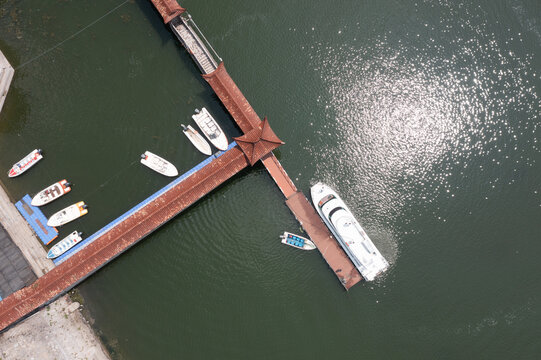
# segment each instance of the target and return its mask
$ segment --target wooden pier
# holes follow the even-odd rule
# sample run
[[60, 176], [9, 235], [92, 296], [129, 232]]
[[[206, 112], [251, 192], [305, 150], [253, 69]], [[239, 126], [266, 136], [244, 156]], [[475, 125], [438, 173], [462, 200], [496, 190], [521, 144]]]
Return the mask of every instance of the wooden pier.
[[286, 198], [286, 203], [320, 251], [323, 256], [346, 290], [361, 280], [361, 276], [324, 224], [302, 192], [298, 191], [272, 151], [282, 143], [271, 129], [266, 118], [261, 120], [227, 72], [223, 63], [213, 50], [209, 50], [194, 28], [195, 24], [183, 8], [174, 0], [151, 0], [163, 18], [188, 51], [202, 72], [204, 78], [213, 89], [244, 134], [236, 139], [227, 151], [212, 156], [195, 169], [182, 176], [123, 215], [93, 236], [93, 241], [83, 246], [41, 277], [33, 284], [16, 292], [0, 302], [0, 332], [65, 293], [116, 257], [246, 167], [261, 160]]

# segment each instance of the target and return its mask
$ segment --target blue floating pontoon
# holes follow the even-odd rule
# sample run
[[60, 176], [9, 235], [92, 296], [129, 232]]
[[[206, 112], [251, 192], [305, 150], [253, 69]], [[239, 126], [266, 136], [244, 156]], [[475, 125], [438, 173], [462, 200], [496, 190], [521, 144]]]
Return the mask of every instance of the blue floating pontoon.
[[29, 224], [40, 239], [45, 245], [49, 244], [52, 241], [58, 236], [58, 231], [53, 227], [47, 226], [47, 219], [38, 207], [32, 206], [31, 203], [32, 200], [28, 194], [27, 194], [18, 202], [15, 205], [18, 210], [25, 219]]

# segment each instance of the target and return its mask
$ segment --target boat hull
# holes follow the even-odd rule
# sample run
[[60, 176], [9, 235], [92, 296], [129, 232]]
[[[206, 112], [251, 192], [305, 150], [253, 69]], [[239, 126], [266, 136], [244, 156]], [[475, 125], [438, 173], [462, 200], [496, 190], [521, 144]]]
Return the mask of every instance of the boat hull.
[[227, 150], [229, 144], [228, 143], [226, 135], [216, 121], [204, 106], [200, 111], [195, 114], [192, 117], [202, 132], [209, 141], [218, 149], [222, 151]]
[[52, 215], [49, 219], [47, 223], [48, 226], [55, 227], [61, 226], [78, 218], [88, 213], [85, 203], [81, 201], [66, 208]]
[[65, 238], [53, 246], [49, 251], [46, 258], [52, 259], [56, 258], [75, 246], [76, 244], [81, 243], [82, 239], [78, 231], [74, 231], [69, 235]]
[[161, 174], [166, 176], [173, 177], [178, 176], [178, 170], [173, 164], [166, 160], [148, 151], [146, 151], [141, 157], [140, 162], [144, 165]]
[[374, 280], [376, 276], [386, 271], [390, 267], [388, 263], [375, 246], [362, 228], [349, 209], [337, 193], [325, 184], [319, 183], [311, 187], [311, 196], [316, 210], [334, 236], [365, 280], [370, 281]]
[[36, 206], [42, 206], [51, 202], [57, 199], [72, 190], [68, 183], [66, 179], [64, 179], [54, 184], [53, 184], [39, 192], [39, 193], [35, 195], [31, 202], [31, 205]]
[[201, 152], [206, 155], [212, 155], [212, 151], [210, 146], [204, 138], [190, 125], [184, 127], [183, 132], [188, 138], [195, 147]]
[[295, 248], [303, 250], [312, 250], [316, 249], [316, 245], [310, 240], [305, 238], [288, 232], [284, 232], [284, 234], [280, 236], [281, 240], [282, 243]]
[[18, 162], [14, 164], [8, 173], [8, 175], [10, 178], [18, 176], [24, 173], [42, 159], [43, 157], [40, 149], [35, 149], [25, 157]]

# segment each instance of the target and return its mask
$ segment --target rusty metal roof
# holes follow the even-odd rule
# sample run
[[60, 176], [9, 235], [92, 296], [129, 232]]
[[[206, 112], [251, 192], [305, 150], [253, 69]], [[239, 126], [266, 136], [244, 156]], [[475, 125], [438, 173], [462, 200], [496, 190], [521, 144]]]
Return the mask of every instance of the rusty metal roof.
[[41, 306], [46, 304], [67, 291], [169, 220], [237, 173], [248, 165], [246, 158], [241, 150], [237, 147], [233, 147], [222, 155], [191, 175], [181, 182], [124, 220], [90, 244], [44, 275], [31, 285], [12, 294], [0, 302], [0, 332], [10, 325], [28, 315]]
[[176, 0], [151, 0], [154, 5], [159, 12], [163, 19], [166, 24], [170, 22], [172, 19], [181, 14], [186, 10], [180, 6]]
[[261, 122], [261, 120], [256, 113], [235, 83], [226, 70], [223, 61], [215, 71], [209, 74], [203, 74], [202, 76], [209, 84], [220, 99], [242, 131], [243, 133], [247, 133]]
[[257, 126], [242, 136], [234, 138], [234, 139], [246, 156], [252, 167], [259, 159], [284, 143], [278, 138], [270, 127], [266, 116], [263, 121]]

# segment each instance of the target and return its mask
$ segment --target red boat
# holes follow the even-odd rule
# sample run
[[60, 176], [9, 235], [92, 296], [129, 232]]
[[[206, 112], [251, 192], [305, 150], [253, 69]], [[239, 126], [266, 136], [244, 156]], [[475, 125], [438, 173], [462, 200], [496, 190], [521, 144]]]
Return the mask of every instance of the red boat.
[[34, 165], [43, 158], [41, 149], [36, 149], [25, 157], [15, 164], [13, 166], [8, 173], [8, 177], [15, 177], [20, 175], [26, 171]]

